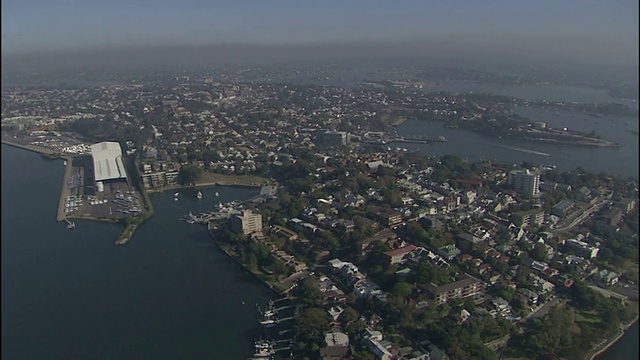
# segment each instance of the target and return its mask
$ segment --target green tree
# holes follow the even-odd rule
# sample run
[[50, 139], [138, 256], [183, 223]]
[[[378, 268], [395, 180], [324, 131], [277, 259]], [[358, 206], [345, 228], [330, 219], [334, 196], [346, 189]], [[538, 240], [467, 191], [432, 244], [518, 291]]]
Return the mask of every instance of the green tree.
[[180, 185], [195, 185], [203, 170], [196, 166], [190, 165], [182, 165], [179, 171], [178, 177]]

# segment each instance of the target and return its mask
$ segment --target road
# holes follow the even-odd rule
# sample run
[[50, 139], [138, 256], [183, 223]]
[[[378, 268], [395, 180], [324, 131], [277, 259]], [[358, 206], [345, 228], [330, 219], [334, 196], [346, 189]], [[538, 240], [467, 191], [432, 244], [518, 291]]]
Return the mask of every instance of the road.
[[556, 228], [552, 230], [553, 233], [557, 233], [566, 231], [577, 225], [586, 219], [587, 217], [603, 208], [612, 204], [612, 201], [607, 199], [602, 199], [597, 203], [582, 211], [582, 213], [574, 219], [568, 224], [561, 227]]

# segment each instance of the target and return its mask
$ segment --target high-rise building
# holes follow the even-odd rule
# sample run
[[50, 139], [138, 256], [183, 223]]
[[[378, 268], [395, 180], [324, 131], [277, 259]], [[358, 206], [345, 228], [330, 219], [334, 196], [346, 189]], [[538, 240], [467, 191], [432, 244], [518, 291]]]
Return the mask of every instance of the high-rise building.
[[262, 215], [254, 213], [250, 210], [243, 210], [241, 214], [232, 216], [230, 220], [231, 229], [236, 232], [246, 235], [256, 232], [262, 231]]
[[349, 136], [347, 132], [341, 131], [327, 131], [325, 132], [318, 133], [316, 138], [318, 146], [346, 146], [349, 142]]
[[528, 170], [514, 170], [508, 173], [508, 184], [514, 187], [517, 192], [528, 195], [533, 196], [537, 195], [539, 192], [540, 174], [526, 169]]

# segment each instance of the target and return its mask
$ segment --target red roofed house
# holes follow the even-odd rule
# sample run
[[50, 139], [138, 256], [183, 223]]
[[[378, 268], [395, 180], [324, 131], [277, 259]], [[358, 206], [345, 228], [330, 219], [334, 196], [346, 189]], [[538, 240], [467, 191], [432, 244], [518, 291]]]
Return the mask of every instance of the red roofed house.
[[418, 248], [414, 245], [408, 245], [403, 247], [385, 252], [386, 255], [390, 258], [390, 262], [392, 265], [395, 264], [399, 263], [403, 260], [404, 256]]

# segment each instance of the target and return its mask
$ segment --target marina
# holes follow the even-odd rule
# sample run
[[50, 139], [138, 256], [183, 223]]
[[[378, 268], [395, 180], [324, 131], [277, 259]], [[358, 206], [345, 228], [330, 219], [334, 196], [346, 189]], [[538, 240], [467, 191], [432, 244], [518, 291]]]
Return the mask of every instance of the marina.
[[259, 322], [264, 329], [264, 333], [268, 340], [263, 340], [261, 338], [255, 342], [255, 347], [256, 351], [253, 358], [263, 358], [263, 356], [271, 356], [271, 358], [275, 358], [279, 356], [286, 356], [290, 355], [291, 346], [293, 342], [293, 338], [290, 334], [294, 331], [292, 322], [295, 318], [295, 312], [296, 306], [291, 299], [286, 297], [274, 300], [269, 300], [267, 308], [263, 311], [260, 310], [260, 306], [256, 303], [259, 313], [263, 316]]
[[188, 223], [193, 224], [195, 223], [206, 224], [210, 221], [217, 221], [227, 219], [236, 214], [240, 214], [243, 207], [239, 201], [232, 201], [225, 203], [220, 203], [212, 208], [211, 209], [194, 214], [190, 212], [186, 215], [180, 217], [180, 220], [185, 221]]

